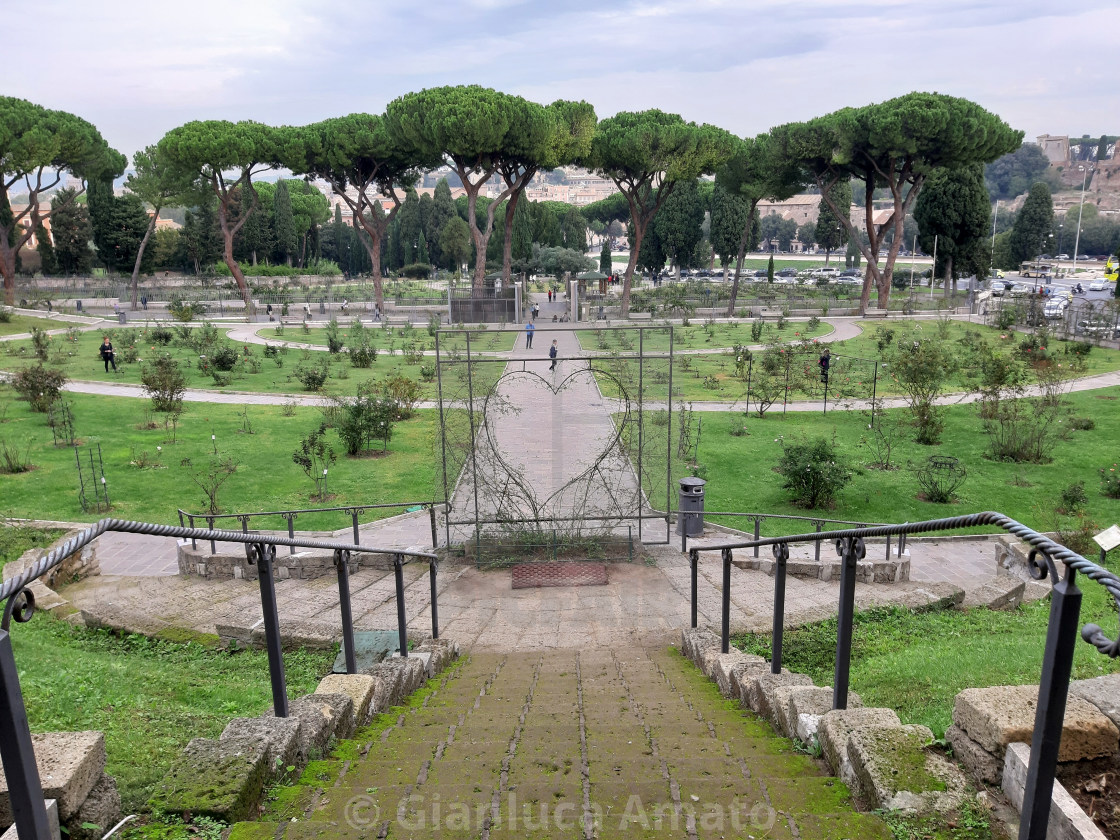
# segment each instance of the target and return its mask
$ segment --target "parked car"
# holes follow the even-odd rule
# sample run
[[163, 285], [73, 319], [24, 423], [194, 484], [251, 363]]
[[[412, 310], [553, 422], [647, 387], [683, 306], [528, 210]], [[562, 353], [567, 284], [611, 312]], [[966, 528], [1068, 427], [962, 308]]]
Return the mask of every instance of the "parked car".
[[863, 285], [863, 280], [858, 277], [847, 276], [838, 278], [836, 282], [837, 285], [860, 287]]
[[859, 269], [846, 269], [840, 272], [839, 277], [862, 277], [863, 271]]
[[758, 269], [753, 272], [751, 276], [758, 278], [764, 278], [768, 276], [768, 271], [765, 269]]
[[1087, 261], [1091, 258], [1089, 256], [1085, 254], [1080, 254], [1082, 255], [1077, 255], [1077, 260], [1080, 261]]
[[840, 275], [840, 269], [833, 267], [826, 267], [828, 266], [815, 269], [812, 273], [815, 277], [833, 279]]
[[1063, 317], [1066, 309], [1064, 303], [1069, 304], [1063, 297], [1062, 299], [1049, 301], [1044, 307], [1043, 312], [1044, 317], [1048, 319], [1059, 319]]
[[1091, 315], [1079, 321], [1076, 326], [1076, 332], [1083, 335], [1098, 337], [1114, 337], [1117, 331], [1114, 327], [1112, 319], [1101, 315]]
[[782, 277], [796, 277], [798, 273], [796, 269], [792, 268], [784, 268], [775, 272], [775, 276]]
[[1019, 283], [1011, 284], [1009, 288], [1005, 286], [1007, 295], [1014, 297], [1017, 296], [1021, 296], [1030, 294], [1034, 291], [1035, 287]]
[[1067, 254], [1062, 253], [1064, 254], [1061, 254], [1057, 255], [1057, 259], [1062, 260], [1070, 260], [1070, 256]]
[[990, 275], [990, 279], [1003, 279], [1005, 276], [1003, 270], [993, 269]]

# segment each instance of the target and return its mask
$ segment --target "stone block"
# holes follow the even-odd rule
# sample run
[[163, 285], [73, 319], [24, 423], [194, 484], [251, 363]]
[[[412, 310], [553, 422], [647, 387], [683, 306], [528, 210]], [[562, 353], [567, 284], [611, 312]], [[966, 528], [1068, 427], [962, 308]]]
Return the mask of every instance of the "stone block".
[[392, 685], [385, 675], [381, 674], [370, 675], [374, 681], [370, 707], [370, 712], [371, 716], [383, 713], [391, 706], [390, 700], [392, 692]]
[[1000, 758], [986, 750], [959, 727], [953, 724], [945, 731], [945, 738], [952, 748], [954, 756], [977, 781], [984, 784], [999, 785], [1001, 778], [1003, 764]]
[[730, 644], [728, 654], [721, 653], [721, 644], [718, 643], [714, 648], [708, 648], [703, 651], [700, 668], [708, 678], [714, 682], [717, 678], [716, 669], [721, 657], [735, 653], [741, 653]]
[[[45, 798], [56, 800], [60, 820], [64, 823], [77, 811], [101, 776], [105, 767], [106, 757], [103, 733], [94, 731], [77, 732], [50, 732], [31, 735], [33, 748]], [[13, 820], [7, 782], [0, 768], [0, 825], [10, 825]]]
[[378, 713], [398, 703], [401, 697], [402, 669], [393, 663], [403, 660], [384, 660], [366, 671], [369, 675], [374, 677], [380, 684], [379, 688], [375, 688], [374, 708]]
[[[82, 805], [65, 823], [70, 840], [98, 840], [121, 820], [121, 802], [119, 793], [114, 779], [103, 772], [100, 777]], [[97, 828], [85, 827], [93, 825]]]
[[768, 720], [773, 720], [772, 705], [772, 697], [777, 688], [784, 686], [797, 685], [812, 685], [812, 679], [806, 675], [789, 672], [778, 674], [764, 673], [748, 678], [745, 683], [744, 698], [743, 703], [758, 715]]
[[347, 738], [354, 730], [353, 701], [346, 695], [331, 694], [327, 695], [307, 695], [292, 701], [289, 705], [289, 716], [300, 721], [297, 755], [301, 764], [324, 755], [333, 737]]
[[852, 709], [826, 711], [821, 717], [818, 727], [817, 736], [825, 759], [834, 772], [840, 775], [844, 768], [850, 769], [850, 763], [847, 759], [847, 745], [851, 732], [865, 726], [885, 727], [900, 726], [900, 720], [895, 710], [883, 708], [856, 708]]
[[903, 810], [922, 813], [951, 811], [959, 808], [967, 794], [968, 782], [956, 766], [927, 746], [933, 739], [931, 730], [921, 725], [905, 725], [898, 727], [863, 727], [852, 731], [849, 737], [847, 753], [857, 785], [854, 795], [859, 803], [869, 809]]
[[[56, 800], [50, 799], [45, 801], [47, 813], [48, 824], [52, 840], [60, 840], [61, 837], [57, 803]], [[13, 824], [0, 836], [0, 840], [19, 840], [19, 834], [16, 826]]]
[[206, 816], [230, 822], [247, 819], [260, 800], [268, 773], [267, 759], [268, 751], [265, 743], [250, 739], [211, 740], [198, 738], [191, 741], [171, 766], [148, 803], [150, 807], [173, 813], [189, 812], [195, 816]]
[[1111, 674], [1089, 679], [1072, 681], [1070, 687], [1070, 693], [1086, 700], [1112, 721], [1115, 726], [1120, 727], [1120, 674]]
[[720, 637], [708, 629], [687, 629], [682, 632], [682, 653], [701, 669], [703, 668], [703, 651], [714, 647], [718, 650], [721, 645]]
[[282, 774], [285, 767], [299, 764], [299, 736], [301, 723], [298, 718], [278, 718], [271, 715], [255, 718], [235, 718], [228, 723], [220, 736], [220, 740], [243, 739], [255, 740], [265, 745], [267, 751], [266, 760], [269, 776], [273, 777]]
[[[1046, 835], [1049, 840], [1107, 840], [1106, 836], [1085, 813], [1060, 783], [1055, 779], [1052, 795], [1051, 806]], [[1012, 743], [1007, 746], [1003, 771], [1002, 789], [1017, 810], [1022, 811], [1030, 751], [1029, 745], [1024, 743]]]
[[982, 584], [967, 591], [961, 606], [965, 608], [986, 607], [993, 610], [1008, 610], [1013, 609], [1021, 603], [1026, 586], [1025, 582], [1016, 578], [1004, 576], [989, 579]]
[[737, 650], [733, 650], [727, 654], [721, 654], [717, 657], [714, 667], [715, 681], [724, 697], [736, 697], [733, 693], [733, 682], [732, 678], [734, 670], [746, 666], [765, 666], [767, 662], [761, 657], [743, 653]]
[[[1034, 730], [1038, 687], [1028, 685], [965, 689], [956, 696], [953, 713], [953, 722], [984, 749], [999, 759], [1010, 742], [1030, 742]], [[1120, 733], [1116, 725], [1097, 708], [1079, 696], [1068, 697], [1058, 761], [1075, 761], [1108, 755], [1116, 751]]]
[[761, 661], [757, 663], [750, 661], [746, 661], [733, 667], [730, 676], [731, 687], [730, 692], [730, 697], [745, 705], [744, 688], [745, 681], [751, 677], [770, 673], [770, 664], [760, 657], [756, 657]]
[[917, 611], [951, 609], [956, 607], [963, 602], [965, 593], [963, 589], [947, 582], [922, 582], [921, 584], [903, 592], [898, 593], [897, 605]]
[[332, 674], [322, 679], [316, 689], [315, 694], [344, 694], [350, 697], [354, 706], [355, 726], [362, 726], [369, 721], [370, 713], [370, 706], [374, 691], [374, 680], [371, 676], [362, 674]]
[[[833, 710], [833, 687], [820, 687], [802, 686], [788, 689], [789, 694], [784, 706], [785, 710], [784, 723], [790, 736], [796, 738], [809, 745], [817, 735], [820, 721], [823, 715]], [[862, 698], [857, 694], [849, 690], [847, 698], [847, 709], [862, 709]]]

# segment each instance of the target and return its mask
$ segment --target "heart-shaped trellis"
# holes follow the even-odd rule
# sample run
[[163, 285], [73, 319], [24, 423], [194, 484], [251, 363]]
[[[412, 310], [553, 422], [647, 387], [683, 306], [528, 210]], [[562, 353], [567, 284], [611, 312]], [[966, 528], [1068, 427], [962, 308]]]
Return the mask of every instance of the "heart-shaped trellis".
[[[476, 442], [478, 475], [474, 477], [487, 515], [500, 519], [538, 521], [552, 517], [588, 517], [619, 518], [636, 512], [640, 504], [634, 474], [620, 442], [625, 423], [613, 423], [609, 414], [597, 405], [602, 400], [593, 372], [585, 367], [567, 374], [555, 384], [534, 371], [515, 371], [504, 374], [483, 402], [481, 431]], [[558, 417], [550, 414], [554, 397], [568, 391], [577, 395], [580, 388], [587, 390], [588, 405], [581, 411], [570, 411]], [[555, 430], [551, 441], [543, 441], [523, 424], [535, 418], [546, 417], [549, 425], [560, 424], [560, 451], [542, 451], [543, 444], [557, 440]], [[605, 433], [596, 442], [588, 442], [583, 425], [601, 425]], [[630, 417], [631, 405], [622, 383], [616, 382], [626, 420]], [[557, 472], [575, 472], [553, 489], [540, 493], [540, 485], [555, 483]], [[511, 447], [529, 459], [522, 463], [510, 452]], [[567, 460], [556, 464], [556, 458]]]

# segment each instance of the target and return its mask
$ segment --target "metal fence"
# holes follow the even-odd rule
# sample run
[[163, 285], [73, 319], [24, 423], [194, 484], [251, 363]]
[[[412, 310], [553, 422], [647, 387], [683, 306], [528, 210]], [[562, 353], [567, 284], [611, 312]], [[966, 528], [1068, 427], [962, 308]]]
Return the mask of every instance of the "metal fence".
[[[854, 615], [854, 600], [857, 564], [866, 555], [865, 539], [957, 530], [982, 526], [995, 526], [1027, 542], [1032, 548], [1027, 562], [1033, 579], [1052, 582], [1051, 605], [1019, 834], [1020, 840], [1042, 840], [1046, 837], [1056, 768], [1077, 637], [1082, 593], [1075, 583], [1078, 572], [1105, 587], [1120, 608], [1120, 577], [1023, 524], [995, 511], [970, 515], [911, 523], [845, 529], [828, 533], [842, 559], [837, 640], [834, 663], [833, 709], [845, 709], [847, 704]], [[729, 651], [731, 571], [734, 550], [746, 548], [772, 547], [776, 559], [771, 660], [771, 673], [781, 672], [786, 572], [790, 544], [821, 541], [817, 532], [692, 547], [688, 552], [691, 566], [691, 626], [697, 627], [698, 553], [718, 550], [722, 554], [721, 650]], [[1120, 641], [1108, 638], [1097, 624], [1086, 624], [1079, 635], [1103, 654], [1115, 658], [1120, 656]], [[1065, 570], [1059, 579], [1059, 562]]]
[[23, 624], [33, 617], [35, 602], [29, 585], [106, 532], [125, 532], [186, 539], [213, 539], [244, 544], [249, 562], [257, 565], [274, 711], [277, 717], [288, 717], [288, 699], [272, 565], [277, 545], [333, 551], [338, 580], [344, 656], [347, 674], [357, 673], [349, 583], [350, 554], [355, 553], [392, 554], [393, 558], [400, 656], [407, 657], [407, 622], [404, 596], [403, 565], [410, 560], [426, 560], [429, 566], [433, 637], [438, 638], [437, 557], [431, 553], [312, 539], [296, 539], [231, 531], [213, 531], [105, 518], [57, 547], [0, 587], [0, 601], [6, 601], [0, 630], [0, 757], [8, 787], [14, 821], [19, 837], [35, 840], [49, 840], [52, 836], [9, 632], [11, 619]]

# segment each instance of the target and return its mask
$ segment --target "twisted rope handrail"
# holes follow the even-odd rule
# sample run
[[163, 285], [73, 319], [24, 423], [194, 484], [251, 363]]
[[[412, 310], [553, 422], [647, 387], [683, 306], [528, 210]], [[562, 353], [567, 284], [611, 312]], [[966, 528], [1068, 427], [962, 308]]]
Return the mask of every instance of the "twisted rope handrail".
[[439, 560], [436, 554], [409, 549], [388, 548], [317, 539], [292, 538], [259, 534], [249, 534], [239, 531], [201, 529], [107, 518], [100, 521], [59, 545], [19, 574], [0, 585], [0, 603], [21, 592], [32, 582], [62, 563], [65, 559], [86, 546], [106, 532], [122, 532], [185, 539], [209, 540], [247, 544], [259, 544], [339, 551], [396, 555], [435, 562]]
[[[1058, 581], [1056, 561], [1100, 584], [1111, 594], [1120, 612], [1120, 577], [1050, 538], [999, 512], [987, 511], [967, 515], [908, 523], [829, 531], [828, 540], [839, 540], [963, 529], [986, 525], [996, 526], [1030, 544], [1033, 549], [1028, 558], [1028, 568], [1033, 579], [1044, 582], [1049, 574], [1054, 584]], [[821, 533], [810, 533], [689, 547], [690, 552], [720, 551], [761, 546], [820, 541]], [[1109, 639], [1097, 624], [1087, 624], [1082, 630], [1082, 638], [1097, 648], [1101, 653], [1114, 658], [1120, 656], [1120, 636], [1115, 640]], [[1044, 564], [1040, 564], [1035, 558], [1037, 553], [1043, 554]]]

